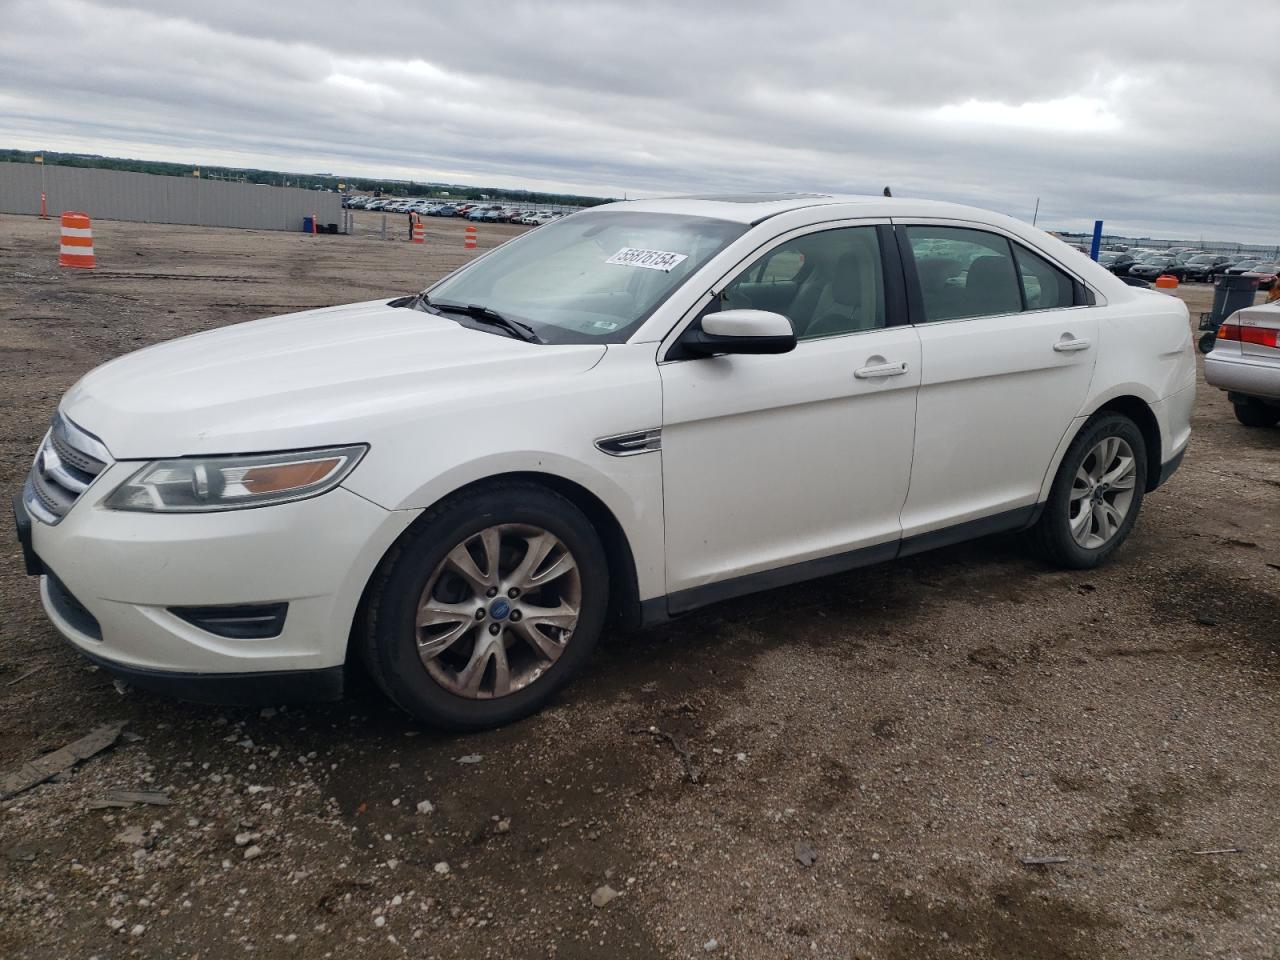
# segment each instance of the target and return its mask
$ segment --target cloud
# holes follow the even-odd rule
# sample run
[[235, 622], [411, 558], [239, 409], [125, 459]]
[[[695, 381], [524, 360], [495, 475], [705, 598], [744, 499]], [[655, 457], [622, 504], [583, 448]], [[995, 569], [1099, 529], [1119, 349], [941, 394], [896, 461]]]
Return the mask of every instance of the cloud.
[[212, 163], [630, 195], [751, 189], [879, 192], [953, 199], [1028, 217], [1039, 196], [1042, 225], [1080, 228], [1101, 217], [1117, 232], [1275, 242], [1280, 226], [1280, 75], [1261, 38], [1280, 35], [1280, 6], [1251, 10], [1246, 36], [1238, 18], [1208, 11], [1202, 3], [1086, 0], [1051, 6], [998, 0], [865, 2], [572, 2], [432, 4], [307, 2], [182, 4], [159, 0], [0, 0], [0, 138], [7, 144]]

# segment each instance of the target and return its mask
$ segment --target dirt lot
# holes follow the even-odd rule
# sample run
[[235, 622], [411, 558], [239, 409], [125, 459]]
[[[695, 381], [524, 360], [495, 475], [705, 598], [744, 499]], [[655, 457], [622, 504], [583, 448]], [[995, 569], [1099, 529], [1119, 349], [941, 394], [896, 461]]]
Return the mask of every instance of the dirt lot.
[[[461, 739], [418, 730], [365, 690], [336, 705], [250, 712], [187, 705], [116, 687], [71, 651], [46, 623], [12, 538], [0, 535], [0, 771], [66, 744], [106, 721], [128, 721], [127, 739], [60, 779], [0, 803], [0, 955], [7, 958], [442, 957], [1041, 958], [1274, 957], [1280, 937], [1280, 772], [1275, 744], [1280, 718], [1280, 432], [1240, 428], [1219, 391], [1201, 387], [1192, 448], [1181, 471], [1147, 502], [1134, 536], [1109, 568], [1086, 574], [1058, 572], [1030, 557], [1016, 538], [995, 538], [724, 605], [637, 637], [607, 638], [586, 674], [547, 712], [508, 729]], [[0, 358], [3, 364], [0, 487], [15, 492], [60, 395], [90, 366], [149, 343], [258, 316], [411, 291], [464, 259], [460, 223], [429, 220], [426, 248], [402, 242], [98, 222], [96, 272], [58, 271], [56, 223], [0, 216]], [[99, 809], [91, 802], [116, 789], [164, 791], [171, 804]], [[694, 756], [696, 784], [670, 744], [645, 731], [671, 732]], [[482, 248], [521, 228], [481, 226]], [[1208, 287], [1183, 290], [1194, 312], [1207, 308]], [[600, 908], [590, 898], [605, 883], [621, 895]], [[1018, 858], [1051, 854], [1069, 862], [1029, 867]]]

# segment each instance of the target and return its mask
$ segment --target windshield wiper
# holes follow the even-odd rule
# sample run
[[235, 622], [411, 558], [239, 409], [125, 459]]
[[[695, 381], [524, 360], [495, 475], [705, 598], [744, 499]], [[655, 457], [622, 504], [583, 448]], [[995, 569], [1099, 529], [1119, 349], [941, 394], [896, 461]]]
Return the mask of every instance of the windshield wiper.
[[499, 327], [507, 331], [516, 338], [528, 342], [539, 343], [543, 342], [532, 327], [524, 323], [512, 319], [486, 306], [474, 304], [463, 305], [431, 301], [424, 292], [420, 297], [420, 303], [442, 311], [463, 313], [482, 323]]

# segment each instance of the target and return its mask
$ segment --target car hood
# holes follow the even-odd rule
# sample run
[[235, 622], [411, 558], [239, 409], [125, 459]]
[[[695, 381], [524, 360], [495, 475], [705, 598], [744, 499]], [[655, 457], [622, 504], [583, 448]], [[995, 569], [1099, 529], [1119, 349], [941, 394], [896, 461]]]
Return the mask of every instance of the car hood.
[[88, 373], [65, 395], [59, 409], [80, 427], [98, 436], [116, 459], [145, 459], [200, 454], [264, 451], [361, 442], [369, 421], [469, 395], [491, 396], [501, 391], [538, 389], [538, 383], [589, 371], [605, 353], [605, 346], [534, 344], [462, 326], [446, 317], [376, 301], [314, 310], [248, 322], [167, 342], [120, 357]]

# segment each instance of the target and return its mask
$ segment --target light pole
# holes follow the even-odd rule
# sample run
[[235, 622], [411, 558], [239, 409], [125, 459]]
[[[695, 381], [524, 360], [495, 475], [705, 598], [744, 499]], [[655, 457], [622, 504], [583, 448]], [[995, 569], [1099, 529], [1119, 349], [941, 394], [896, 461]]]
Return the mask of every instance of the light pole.
[[47, 212], [45, 175], [45, 156], [43, 152], [35, 157], [35, 162], [39, 164], [41, 169], [40, 209], [40, 219], [49, 219]]

